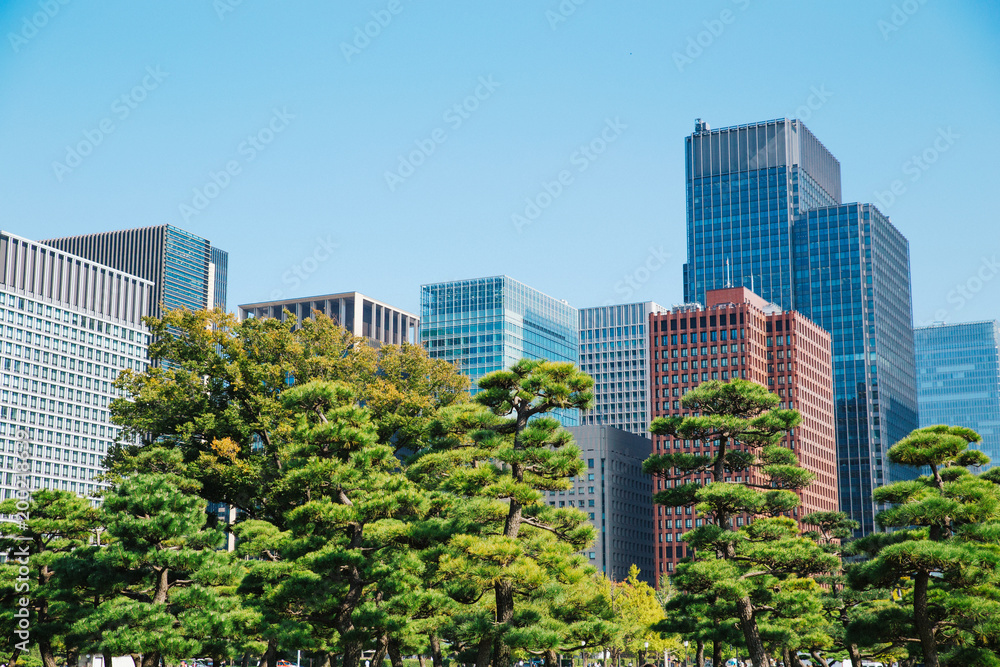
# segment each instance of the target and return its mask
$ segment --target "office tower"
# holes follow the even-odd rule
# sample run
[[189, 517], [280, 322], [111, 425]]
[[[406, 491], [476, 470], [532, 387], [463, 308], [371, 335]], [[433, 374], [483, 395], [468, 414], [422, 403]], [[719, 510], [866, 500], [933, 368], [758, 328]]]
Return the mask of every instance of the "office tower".
[[688, 260], [684, 267], [685, 302], [704, 302], [706, 291], [732, 285], [743, 286], [786, 309], [797, 309], [792, 292], [792, 252], [790, 237], [795, 217], [801, 210], [841, 203], [840, 164], [799, 120], [779, 119], [713, 130], [698, 119], [693, 133], [685, 141], [687, 206], [687, 238]]
[[549, 492], [546, 501], [552, 507], [576, 507], [587, 513], [589, 521], [599, 531], [594, 545], [584, 553], [595, 568], [616, 582], [627, 578], [632, 563], [640, 567], [640, 577], [654, 587], [657, 582], [653, 551], [654, 545], [652, 483], [650, 476], [642, 472], [642, 464], [651, 452], [650, 439], [616, 428], [600, 425], [588, 425], [569, 428], [586, 464], [585, 472], [572, 481], [574, 487], [566, 491]]
[[419, 318], [412, 314], [368, 297], [358, 292], [349, 292], [325, 295], [239, 305], [239, 317], [241, 321], [252, 317], [286, 319], [285, 310], [289, 311], [297, 320], [297, 326], [305, 319], [312, 317], [315, 311], [325, 314], [354, 335], [364, 337], [374, 344], [386, 344], [419, 343]]
[[[423, 285], [421, 289], [421, 340], [432, 358], [443, 359], [456, 364], [461, 372], [469, 377], [475, 394], [477, 381], [489, 372], [506, 369], [522, 358], [579, 363], [579, 316], [577, 310], [566, 303], [546, 295], [507, 276], [491, 277]], [[579, 425], [579, 410], [566, 410], [555, 414], [566, 427]]]
[[157, 226], [46, 240], [42, 243], [148, 280], [154, 284], [154, 297], [145, 314], [162, 318], [163, 309], [185, 308], [192, 310], [211, 308], [226, 309], [228, 253], [212, 246], [208, 240], [170, 225]]
[[908, 242], [873, 205], [841, 203], [840, 164], [799, 120], [780, 119], [714, 130], [698, 120], [694, 133], [686, 139], [688, 262], [685, 266], [685, 299], [702, 302], [707, 289], [744, 285], [785, 309], [796, 310], [832, 334], [841, 509], [860, 523], [859, 536], [875, 530], [872, 488], [913, 475], [911, 470], [890, 464], [884, 457], [890, 445], [917, 426]]
[[648, 374], [648, 330], [649, 314], [665, 311], [663, 307], [653, 302], [583, 308], [579, 311], [580, 341], [580, 368], [594, 379], [594, 407], [581, 418], [581, 424], [613, 426], [649, 438], [648, 427], [651, 414]]
[[916, 352], [920, 427], [942, 424], [961, 426], [973, 429], [982, 437], [982, 442], [974, 446], [992, 459], [989, 468], [1000, 464], [1000, 323], [994, 320], [955, 324], [939, 324], [916, 328], [914, 332]]
[[[650, 336], [654, 417], [688, 414], [681, 406], [681, 396], [704, 381], [741, 378], [761, 384], [780, 397], [782, 408], [794, 408], [802, 414], [802, 424], [784, 438], [783, 444], [795, 452], [801, 466], [816, 476], [815, 481], [800, 492], [801, 506], [791, 514], [796, 519], [815, 511], [836, 511], [838, 507], [836, 443], [833, 428], [833, 373], [830, 334], [802, 315], [769, 303], [744, 287], [708, 291], [705, 307], [692, 303], [652, 317]], [[702, 523], [690, 507], [672, 508], [657, 506], [655, 519], [657, 532], [656, 551], [657, 573], [672, 572], [677, 561], [689, 553], [680, 536]], [[658, 453], [679, 452], [697, 455], [713, 455], [714, 445], [653, 435], [653, 450]], [[735, 471], [723, 481], [736, 483], [764, 481]], [[694, 482], [705, 484], [713, 481], [710, 477], [692, 476], [678, 483]], [[654, 492], [664, 489], [665, 480], [657, 479]], [[742, 525], [744, 518], [736, 518], [737, 525]]]
[[795, 262], [795, 291], [797, 308], [829, 332], [833, 341], [835, 406], [841, 509], [861, 524], [858, 534], [867, 534], [875, 530], [872, 490], [887, 483], [914, 477], [914, 469], [887, 461], [887, 449], [918, 426], [908, 242], [873, 204], [849, 204], [810, 210], [799, 215], [794, 228]]
[[[117, 433], [110, 421], [108, 405], [118, 395], [111, 384], [120, 371], [127, 368], [141, 373], [148, 365], [148, 335], [141, 321], [152, 299], [153, 285], [146, 280], [5, 232], [0, 232], [0, 331], [0, 441], [3, 450], [0, 486], [3, 498], [11, 498], [20, 481], [27, 481], [31, 489], [46, 488], [88, 494], [104, 487], [93, 478], [103, 471], [103, 460]], [[18, 443], [27, 440], [27, 461], [15, 455]], [[31, 470], [22, 472], [15, 466], [27, 462]]]

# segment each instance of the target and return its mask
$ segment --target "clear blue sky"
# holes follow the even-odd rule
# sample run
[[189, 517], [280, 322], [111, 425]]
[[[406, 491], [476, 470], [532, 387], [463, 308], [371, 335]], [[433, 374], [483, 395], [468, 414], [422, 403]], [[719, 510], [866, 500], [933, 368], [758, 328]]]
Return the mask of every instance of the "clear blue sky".
[[[685, 254], [683, 141], [698, 116], [714, 127], [799, 115], [842, 164], [844, 201], [874, 201], [898, 180], [896, 201], [883, 208], [910, 241], [916, 323], [1000, 318], [1000, 234], [997, 211], [1000, 137], [1000, 2], [943, 0], [804, 2], [745, 0], [611, 2], [590, 0], [551, 1], [451, 3], [408, 0], [345, 2], [242, 0], [176, 2], [8, 0], [0, 7], [0, 227], [33, 239], [169, 223], [202, 235], [229, 252], [229, 306], [265, 299], [357, 290], [411, 311], [419, 310], [419, 284], [503, 273], [580, 307], [625, 299], [679, 303]], [[435, 147], [406, 178], [385, 180], [419, 144]], [[511, 219], [538, 197], [549, 206], [519, 231]], [[601, 155], [576, 152], [603, 134], [612, 139]], [[88, 156], [66, 156], [82, 142]], [[547, 203], [543, 182], [557, 195]], [[911, 161], [925, 153], [934, 163]]]

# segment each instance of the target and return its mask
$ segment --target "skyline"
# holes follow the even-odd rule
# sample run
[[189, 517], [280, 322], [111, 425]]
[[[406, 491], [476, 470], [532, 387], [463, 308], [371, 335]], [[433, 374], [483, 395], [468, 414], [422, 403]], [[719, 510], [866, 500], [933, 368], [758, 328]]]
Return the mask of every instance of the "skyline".
[[[699, 117], [713, 128], [797, 116], [842, 163], [844, 202], [873, 202], [911, 242], [915, 325], [996, 319], [1000, 295], [989, 181], [1000, 146], [1000, 129], [981, 120], [1000, 102], [1000, 85], [990, 71], [999, 54], [1000, 13], [986, 3], [914, 4], [915, 12], [892, 16], [903, 3], [883, 2], [832, 7], [763, 6], [744, 0], [689, 7], [580, 5], [563, 17], [556, 2], [529, 7], [435, 8], [401, 0], [334, 8], [314, 3], [302, 8], [223, 0], [194, 8], [141, 8], [118, 2], [84, 9], [54, 0], [55, 10], [28, 39], [24, 22], [42, 11], [40, 2], [9, 2], [0, 13], [7, 57], [0, 60], [0, 78], [8, 93], [0, 103], [0, 144], [7, 155], [0, 180], [5, 229], [33, 240], [172, 223], [230, 252], [229, 305], [357, 290], [410, 312], [419, 312], [419, 285], [504, 274], [578, 308], [651, 300], [668, 305], [682, 302], [681, 266], [685, 262], [683, 143]], [[68, 164], [66, 148], [91, 137], [98, 145], [67, 172], [52, 165]], [[378, 20], [377, 35], [365, 43], [355, 32]], [[528, 200], [543, 202], [551, 200], [528, 225]], [[420, 155], [410, 174], [397, 155]]]

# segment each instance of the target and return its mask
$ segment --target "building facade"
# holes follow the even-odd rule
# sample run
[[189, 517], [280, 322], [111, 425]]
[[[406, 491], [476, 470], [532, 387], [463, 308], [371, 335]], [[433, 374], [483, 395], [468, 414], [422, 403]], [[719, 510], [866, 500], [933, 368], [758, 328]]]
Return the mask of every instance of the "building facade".
[[686, 139], [688, 262], [685, 266], [685, 299], [701, 303], [707, 291], [731, 285], [748, 286], [766, 300], [802, 314], [832, 334], [841, 508], [860, 524], [858, 536], [875, 530], [872, 488], [912, 476], [912, 471], [886, 460], [887, 448], [917, 426], [917, 415], [908, 242], [872, 204], [841, 204], [840, 164], [799, 120], [779, 119], [714, 130], [698, 120], [695, 132]]
[[920, 427], [942, 424], [972, 428], [982, 437], [982, 442], [974, 446], [992, 459], [989, 468], [1000, 464], [1000, 322], [993, 320], [956, 324], [938, 324], [914, 329], [916, 352]]
[[157, 226], [45, 240], [42, 243], [147, 280], [154, 284], [154, 296], [145, 314], [161, 318], [164, 311], [179, 308], [194, 310], [212, 308], [226, 309], [228, 253], [212, 246], [208, 240], [171, 225]]
[[[475, 394], [477, 381], [488, 373], [507, 368], [522, 359], [545, 359], [576, 364], [579, 360], [579, 315], [577, 310], [564, 301], [558, 300], [506, 276], [491, 277], [423, 285], [421, 289], [421, 340], [431, 357], [453, 362], [470, 380]], [[578, 409], [553, 413], [566, 426], [577, 426], [580, 418]]]
[[583, 425], [608, 425], [649, 438], [648, 427], [652, 412], [649, 385], [648, 323], [650, 314], [664, 312], [665, 308], [653, 302], [646, 302], [586, 308], [579, 310], [580, 346], [579, 368], [594, 378], [594, 407], [580, 418]]
[[302, 321], [313, 316], [317, 311], [329, 317], [356, 336], [364, 337], [374, 344], [417, 344], [420, 340], [419, 318], [415, 315], [373, 299], [357, 292], [343, 293], [240, 305], [238, 309], [240, 321], [250, 318], [273, 318], [286, 320], [288, 310], [297, 320], [297, 325], [301, 325]]
[[551, 507], [577, 507], [586, 513], [590, 522], [598, 532], [595, 544], [585, 552], [590, 562], [596, 569], [615, 581], [621, 581], [627, 578], [632, 563], [640, 567], [640, 577], [654, 587], [657, 582], [653, 551], [654, 543], [652, 493], [652, 479], [642, 472], [642, 464], [651, 452], [650, 439], [614, 427], [599, 425], [586, 425], [569, 428], [587, 466], [584, 473], [572, 481], [573, 487], [567, 491], [549, 492], [546, 501]]
[[[836, 444], [833, 426], [833, 372], [830, 334], [799, 313], [783, 310], [741, 287], [708, 291], [706, 307], [690, 304], [650, 318], [650, 337], [654, 417], [688, 414], [681, 404], [683, 395], [703, 382], [711, 380], [726, 381], [737, 378], [759, 383], [781, 398], [780, 408], [795, 409], [802, 414], [802, 424], [785, 437], [783, 445], [795, 452], [801, 466], [815, 475], [815, 481], [800, 492], [801, 506], [791, 514], [796, 519], [815, 511], [837, 511], [838, 503]], [[672, 573], [676, 562], [690, 553], [682, 538], [684, 533], [703, 524], [691, 506], [676, 508], [657, 506], [655, 516], [656, 546], [655, 557], [657, 574]], [[715, 444], [653, 435], [653, 451], [657, 453], [681, 452], [696, 455], [713, 455]], [[763, 483], [762, 479], [735, 472], [723, 481], [730, 483]], [[691, 476], [676, 483], [711, 483], [711, 476]], [[654, 492], [662, 490], [671, 480], [657, 479]], [[737, 525], [742, 525], [743, 518], [736, 518]]]
[[815, 209], [799, 214], [794, 231], [796, 305], [831, 334], [833, 343], [835, 408], [841, 508], [860, 524], [859, 535], [875, 531], [872, 490], [887, 483], [914, 477], [914, 469], [888, 461], [887, 449], [918, 426], [917, 402], [908, 242], [873, 204], [847, 204]]
[[[109, 403], [120, 394], [110, 385], [123, 368], [139, 372], [148, 368], [148, 335], [140, 318], [147, 313], [153, 296], [152, 282], [6, 232], [0, 232], [0, 329], [0, 442], [3, 450], [0, 494], [5, 499], [13, 496], [21, 480], [34, 489], [57, 489], [88, 495], [103, 487], [94, 477], [103, 471], [103, 459], [118, 433], [109, 418]], [[27, 462], [14, 455], [18, 442], [27, 442]], [[26, 473], [16, 467], [25, 463], [30, 467]]]

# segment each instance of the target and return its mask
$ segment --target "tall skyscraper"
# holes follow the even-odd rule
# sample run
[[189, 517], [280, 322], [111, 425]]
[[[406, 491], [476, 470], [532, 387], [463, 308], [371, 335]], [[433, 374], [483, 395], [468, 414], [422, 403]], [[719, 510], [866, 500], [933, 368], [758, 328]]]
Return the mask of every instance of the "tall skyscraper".
[[[801, 466], [815, 475], [815, 481], [800, 492], [802, 507], [792, 512], [795, 519], [815, 511], [837, 511], [838, 505], [836, 444], [833, 428], [833, 376], [830, 335], [806, 317], [770, 304], [744, 287], [708, 291], [706, 306], [686, 305], [652, 317], [651, 341], [654, 397], [653, 417], [688, 414], [681, 404], [682, 395], [705, 381], [741, 378], [763, 385], [781, 398], [780, 407], [798, 410], [802, 416], [801, 424], [782, 443], [796, 453]], [[657, 573], [671, 573], [677, 561], [689, 553], [680, 536], [704, 520], [695, 516], [691, 507], [675, 508], [656, 506]], [[680, 452], [697, 455], [712, 455], [716, 443], [654, 436], [653, 450], [658, 453]], [[725, 482], [765, 482], [755, 476], [735, 471]], [[710, 477], [690, 476], [678, 483], [709, 483]], [[654, 491], [662, 490], [671, 480], [657, 479]], [[736, 518], [737, 525], [742, 525], [743, 518]]]
[[145, 370], [148, 364], [148, 335], [141, 321], [152, 298], [152, 284], [146, 280], [5, 232], [0, 232], [0, 441], [0, 490], [4, 499], [12, 497], [22, 481], [32, 489], [45, 488], [88, 494], [102, 487], [94, 478], [103, 471], [103, 460], [117, 433], [110, 421], [108, 405], [118, 395], [111, 384], [121, 369]]
[[799, 120], [779, 119], [713, 130], [698, 119], [694, 133], [685, 139], [688, 260], [684, 267], [685, 301], [704, 303], [706, 291], [734, 285], [747, 287], [767, 300], [787, 309], [796, 308], [792, 291], [792, 252], [790, 237], [796, 214], [803, 210], [841, 203], [840, 163]]
[[911, 471], [886, 461], [887, 449], [917, 426], [917, 410], [908, 242], [873, 204], [841, 203], [840, 164], [799, 120], [780, 119], [712, 131], [699, 120], [694, 133], [686, 139], [688, 262], [685, 266], [685, 297], [690, 301], [702, 301], [707, 290], [733, 285], [749, 287], [769, 301], [801, 313], [832, 334], [834, 385], [841, 508], [860, 524], [859, 535], [875, 530], [872, 488], [913, 475]]
[[239, 305], [239, 317], [241, 321], [251, 317], [284, 319], [286, 310], [292, 313], [298, 324], [318, 311], [326, 315], [357, 336], [365, 337], [374, 344], [385, 344], [420, 343], [419, 320], [417, 316], [356, 292], [349, 292], [319, 296], [306, 297]]
[[915, 329], [920, 427], [942, 424], [962, 426], [975, 430], [984, 439], [975, 447], [991, 458], [990, 468], [1000, 464], [1000, 323], [994, 320], [955, 324], [937, 324]]
[[[475, 383], [487, 373], [507, 368], [522, 358], [579, 363], [579, 315], [577, 310], [564, 301], [558, 300], [506, 276], [491, 277], [423, 285], [421, 289], [421, 340], [431, 357], [455, 363], [472, 382], [472, 392], [476, 391]], [[566, 427], [579, 425], [579, 410], [559, 411], [556, 415]]]
[[162, 318], [163, 309], [186, 308], [192, 310], [217, 307], [225, 310], [226, 306], [228, 256], [226, 252], [212, 246], [208, 240], [171, 225], [149, 227], [46, 240], [42, 243], [148, 280], [154, 284], [154, 297], [145, 314]]
[[587, 513], [590, 523], [599, 531], [595, 544], [585, 552], [591, 564], [600, 572], [617, 581], [627, 578], [631, 564], [640, 567], [640, 578], [655, 587], [657, 580], [654, 559], [654, 542], [652, 494], [652, 480], [642, 469], [642, 464], [652, 451], [649, 439], [610, 426], [588, 425], [569, 428], [587, 466], [585, 472], [572, 481], [573, 487], [567, 491], [548, 492], [546, 500], [551, 507], [576, 507]]
[[588, 425], [608, 425], [649, 438], [648, 427], [651, 416], [648, 365], [648, 323], [650, 314], [663, 312], [665, 308], [653, 302], [645, 302], [585, 308], [580, 310], [580, 369], [588, 373], [594, 380], [594, 408], [582, 416], [582, 423]]

